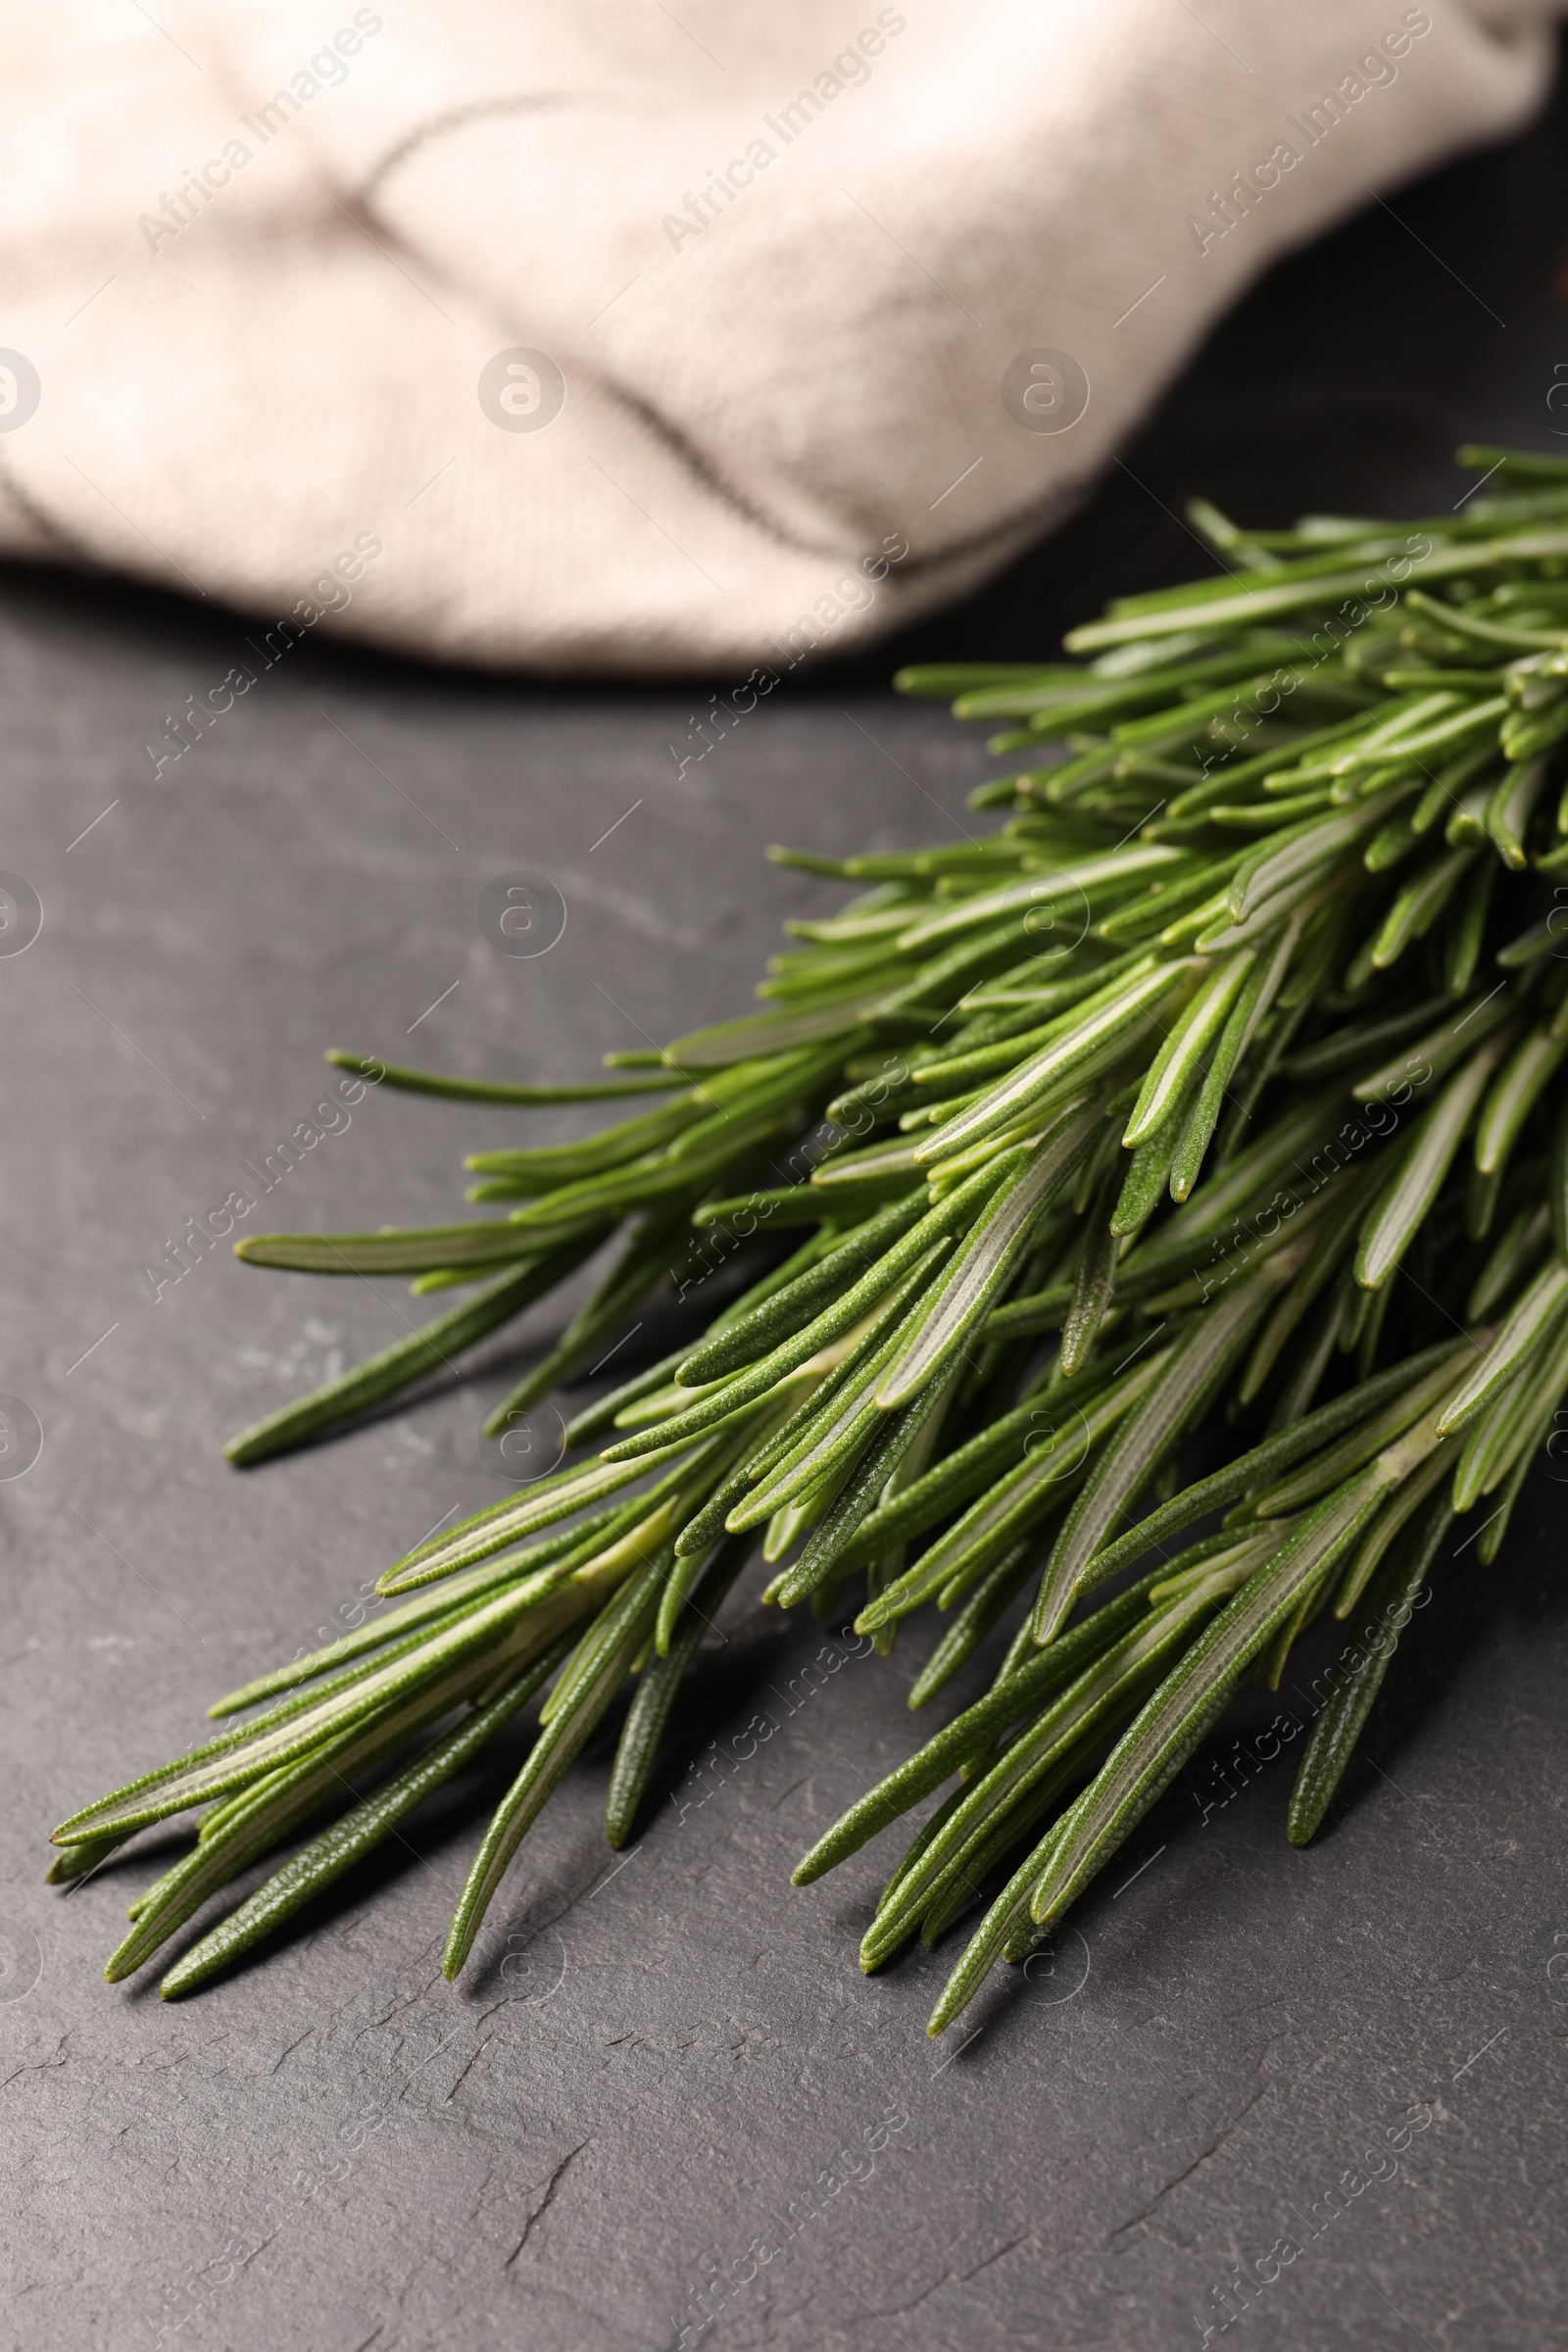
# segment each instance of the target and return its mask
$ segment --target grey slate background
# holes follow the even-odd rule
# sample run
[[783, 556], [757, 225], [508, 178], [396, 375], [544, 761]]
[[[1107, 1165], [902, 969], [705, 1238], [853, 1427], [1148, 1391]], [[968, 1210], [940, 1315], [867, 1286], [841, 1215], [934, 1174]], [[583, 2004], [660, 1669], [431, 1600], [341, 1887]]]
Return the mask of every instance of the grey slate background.
[[[439, 1980], [443, 1927], [504, 1760], [415, 1819], [407, 1841], [251, 1967], [178, 2007], [97, 1975], [156, 1838], [67, 1896], [40, 1886], [46, 1828], [72, 1806], [192, 1740], [208, 1697], [299, 1647], [444, 1512], [490, 1500], [506, 1483], [477, 1424], [526, 1352], [507, 1334], [474, 1356], [468, 1377], [333, 1446], [241, 1477], [218, 1458], [233, 1427], [402, 1329], [398, 1286], [297, 1281], [208, 1257], [154, 1304], [140, 1268], [318, 1100], [329, 1042], [492, 1074], [578, 1074], [604, 1051], [737, 1009], [784, 914], [836, 895], [760, 861], [774, 836], [831, 851], [942, 836], [989, 762], [940, 711], [894, 704], [877, 662], [782, 692], [679, 782], [666, 745], [684, 738], [692, 694], [559, 694], [303, 647], [156, 785], [139, 747], [170, 708], [227, 669], [242, 623], [116, 588], [16, 574], [0, 584], [3, 862], [42, 894], [43, 935], [0, 969], [6, 1214], [0, 1233], [0, 1385], [38, 1413], [43, 1456], [0, 1491], [7, 1805], [0, 1853], [0, 2153], [6, 2213], [0, 2340], [21, 2347], [659, 2352], [686, 2337], [725, 2347], [1172, 2347], [1218, 2339], [1232, 2266], [1298, 2246], [1235, 2326], [1259, 2347], [1535, 2347], [1560, 2339], [1568, 1910], [1561, 1856], [1564, 1493], [1542, 1473], [1492, 1574], [1451, 1560], [1407, 1640], [1344, 1818], [1305, 1857], [1284, 1843], [1285, 1758], [1220, 1806], [1236, 1725], [1166, 1798], [1078, 1915], [1050, 1967], [997, 1984], [940, 2047], [922, 2030], [953, 1945], [863, 1982], [853, 1956], [891, 1840], [805, 1893], [786, 1877], [810, 1838], [918, 1736], [903, 1700], [932, 1636], [918, 1627], [884, 1663], [828, 1634], [836, 1666], [810, 1694], [801, 1673], [825, 1637], [735, 1597], [642, 1839], [617, 1866], [598, 1836], [608, 1759], [580, 1765], [526, 1844], [459, 1988]], [[1442, 454], [1464, 431], [1552, 446], [1563, 228], [1560, 108], [1532, 137], [1410, 192], [1278, 273], [1214, 340], [1092, 509], [996, 589], [903, 650], [1030, 652], [1114, 586], [1193, 567], [1171, 510], [1199, 485], [1269, 518], [1301, 505], [1451, 504]], [[460, 1202], [459, 1153], [515, 1134], [510, 1116], [373, 1098], [288, 1177], [265, 1222], [316, 1227], [444, 1216]], [[518, 867], [551, 877], [570, 910], [561, 945], [533, 963], [498, 958], [474, 922], [484, 883]], [[744, 1727], [765, 1708], [780, 1728], [750, 1754]]]

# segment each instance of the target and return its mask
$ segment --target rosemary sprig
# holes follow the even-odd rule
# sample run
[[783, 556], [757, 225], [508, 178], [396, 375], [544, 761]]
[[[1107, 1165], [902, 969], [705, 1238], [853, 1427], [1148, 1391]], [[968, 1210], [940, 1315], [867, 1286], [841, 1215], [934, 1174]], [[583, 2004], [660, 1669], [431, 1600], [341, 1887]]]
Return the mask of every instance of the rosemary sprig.
[[[905, 672], [906, 692], [950, 696], [1028, 760], [973, 796], [1002, 819], [984, 838], [842, 859], [777, 850], [777, 859], [858, 887], [837, 913], [797, 920], [760, 988], [763, 1009], [610, 1061], [629, 1075], [575, 1085], [492, 1084], [332, 1054], [386, 1087], [516, 1107], [645, 1094], [652, 1103], [575, 1142], [475, 1154], [469, 1200], [507, 1208], [422, 1229], [249, 1238], [242, 1258], [298, 1272], [408, 1272], [416, 1291], [470, 1286], [469, 1298], [230, 1444], [245, 1464], [316, 1438], [439, 1369], [618, 1240], [590, 1300], [487, 1422], [494, 1434], [646, 1316], [693, 1228], [751, 1257], [752, 1284], [699, 1337], [577, 1413], [567, 1443], [596, 1450], [423, 1544], [380, 1580], [398, 1608], [218, 1702], [228, 1729], [65, 1821], [53, 1880], [90, 1872], [143, 1826], [202, 1807], [195, 1847], [138, 1899], [110, 1976], [139, 1968], [225, 1886], [299, 1836], [306, 1841], [173, 1963], [163, 1991], [189, 1992], [279, 1927], [496, 1736], [548, 1682], [536, 1737], [482, 1840], [447, 1942], [447, 1973], [463, 1967], [520, 1839], [582, 1746], [628, 1694], [606, 1811], [612, 1845], [630, 1836], [712, 1617], [757, 1549], [772, 1571], [765, 1602], [850, 1610], [880, 1651], [928, 1604], [952, 1617], [909, 1692], [925, 1705], [1025, 1598], [992, 1686], [820, 1838], [795, 1875], [804, 1885], [931, 1797], [861, 1945], [867, 1968], [981, 1910], [931, 2027], [956, 2019], [997, 1961], [1025, 1958], [1156, 1801], [1250, 1670], [1277, 1685], [1293, 1646], [1326, 1608], [1352, 1631], [1301, 1761], [1288, 1834], [1304, 1844], [1322, 1822], [1451, 1517], [1487, 1505], [1474, 1556], [1490, 1561], [1568, 1386], [1568, 971], [1554, 899], [1568, 858], [1568, 462], [1471, 451], [1494, 482], [1450, 516], [1404, 525], [1319, 517], [1250, 535], [1200, 506], [1194, 524], [1244, 569], [1118, 602], [1068, 641], [1087, 662]], [[1183, 1487], [1183, 1447], [1222, 1400], [1231, 1414], [1227, 1459]]]

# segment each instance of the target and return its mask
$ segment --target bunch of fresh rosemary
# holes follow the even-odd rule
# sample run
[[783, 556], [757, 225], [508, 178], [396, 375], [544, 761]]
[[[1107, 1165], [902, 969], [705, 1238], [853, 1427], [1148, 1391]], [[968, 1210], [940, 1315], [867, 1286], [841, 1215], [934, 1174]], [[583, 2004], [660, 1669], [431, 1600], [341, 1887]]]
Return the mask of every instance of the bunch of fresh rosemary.
[[[233, 1442], [231, 1459], [254, 1462], [387, 1396], [512, 1317], [630, 1224], [617, 1260], [551, 1352], [492, 1417], [499, 1430], [623, 1332], [693, 1225], [742, 1240], [800, 1238], [701, 1339], [578, 1415], [568, 1444], [600, 1449], [420, 1545], [380, 1580], [396, 1610], [219, 1701], [212, 1714], [246, 1720], [70, 1817], [51, 1877], [77, 1877], [144, 1825], [202, 1806], [194, 1848], [139, 1896], [108, 1976], [136, 1970], [216, 1892], [301, 1830], [307, 1840], [164, 1976], [166, 1996], [205, 1983], [363, 1855], [548, 1683], [539, 1735], [485, 1835], [451, 1929], [445, 1968], [459, 1971], [517, 1844], [576, 1753], [629, 1690], [606, 1808], [611, 1844], [626, 1838], [699, 1640], [759, 1540], [774, 1602], [835, 1609], [850, 1586], [879, 1648], [927, 1601], [954, 1615], [910, 1693], [922, 1705], [1034, 1588], [991, 1689], [843, 1817], [797, 1869], [808, 1881], [947, 1784], [883, 1890], [861, 1951], [867, 1969], [991, 1896], [931, 2022], [949, 2024], [998, 1957], [1019, 1959], [1050, 1932], [1194, 1751], [1249, 1668], [1276, 1684], [1295, 1640], [1326, 1606], [1353, 1630], [1303, 1752], [1288, 1828], [1298, 1844], [1317, 1829], [1450, 1517], [1487, 1506], [1470, 1561], [1489, 1562], [1568, 1383], [1568, 924], [1556, 907], [1568, 878], [1568, 463], [1476, 450], [1494, 487], [1414, 526], [1326, 515], [1245, 536], [1207, 506], [1193, 512], [1229, 568], [1190, 587], [1124, 599], [1068, 642], [1089, 663], [906, 674], [902, 684], [997, 722], [1020, 763], [974, 801], [1012, 811], [999, 833], [903, 855], [787, 861], [870, 886], [773, 959], [762, 1012], [617, 1060], [633, 1077], [575, 1089], [488, 1086], [333, 1056], [395, 1087], [517, 1104], [662, 1089], [655, 1106], [581, 1143], [480, 1154], [474, 1200], [518, 1203], [503, 1215], [424, 1230], [250, 1239], [241, 1257], [304, 1271], [412, 1273], [416, 1291], [477, 1283], [470, 1301]], [[1223, 1399], [1238, 1435], [1221, 1468], [1177, 1492], [1183, 1446]]]

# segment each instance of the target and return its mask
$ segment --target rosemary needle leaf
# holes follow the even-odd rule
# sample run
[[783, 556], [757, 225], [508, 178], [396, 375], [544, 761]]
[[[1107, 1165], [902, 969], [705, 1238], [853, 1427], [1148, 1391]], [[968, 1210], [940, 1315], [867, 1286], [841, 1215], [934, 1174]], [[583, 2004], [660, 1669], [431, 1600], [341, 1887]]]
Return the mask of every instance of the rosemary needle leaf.
[[1059, 1360], [1063, 1374], [1071, 1376], [1087, 1362], [1112, 1299], [1119, 1242], [1108, 1218], [1114, 1196], [1104, 1191], [1086, 1226], [1077, 1263], [1073, 1300], [1063, 1327]]
[[540, 1240], [498, 1219], [442, 1227], [360, 1234], [251, 1235], [234, 1244], [234, 1254], [243, 1262], [302, 1272], [342, 1276], [469, 1267], [486, 1268], [518, 1258], [540, 1256]]
[[788, 1607], [815, 1592], [837, 1570], [850, 1544], [889, 1487], [890, 1483], [943, 1398], [941, 1386], [933, 1383], [901, 1411], [889, 1416], [885, 1427], [856, 1467], [827, 1513], [810, 1536], [797, 1562], [779, 1583], [776, 1595], [779, 1605]]
[[1278, 993], [1298, 941], [1300, 927], [1294, 923], [1285, 926], [1270, 957], [1256, 958], [1250, 954], [1242, 958], [1245, 976], [1212, 1057], [1178, 1139], [1168, 1174], [1171, 1199], [1181, 1204], [1192, 1193], [1219, 1120], [1233, 1076]]
[[1287, 1817], [1291, 1843], [1303, 1847], [1316, 1835], [1369, 1714], [1396, 1648], [1452, 1515], [1446, 1494], [1437, 1494], [1388, 1555], [1368, 1590], [1355, 1629], [1331, 1675], [1330, 1694], [1316, 1718], [1301, 1756]]
[[121, 1836], [111, 1836], [63, 1846], [55, 1854], [44, 1874], [44, 1883], [51, 1885], [71, 1884], [89, 1875], [125, 1841]]
[[1066, 1036], [1047, 1046], [973, 1105], [938, 1131], [938, 1142], [918, 1146], [915, 1157], [921, 1165], [952, 1157], [960, 1148], [1010, 1125], [1032, 1110], [1044, 1114], [1049, 1102], [1099, 1075], [1120, 1055], [1130, 1053], [1154, 1024], [1157, 1008], [1182, 978], [1182, 964], [1158, 966], [1123, 988], [1114, 1002], [1076, 1023]]
[[594, 1630], [597, 1638], [576, 1681], [571, 1707], [558, 1711], [544, 1730], [493, 1820], [469, 1873], [449, 1933], [442, 1966], [449, 1981], [460, 1972], [512, 1856], [542, 1806], [605, 1712], [653, 1625], [662, 1565], [655, 1562], [609, 1605]]
[[530, 1260], [521, 1271], [505, 1275], [472, 1299], [395, 1342], [339, 1378], [269, 1415], [230, 1440], [223, 1449], [225, 1458], [237, 1466], [249, 1466], [300, 1445], [335, 1423], [371, 1406], [441, 1366], [451, 1367], [451, 1360], [555, 1286], [562, 1272], [547, 1258]]
[[1568, 1266], [1557, 1260], [1544, 1269], [1506, 1318], [1479, 1365], [1441, 1415], [1437, 1428], [1444, 1435], [1463, 1428], [1495, 1397], [1537, 1348], [1568, 1306]]
[[973, 1329], [983, 1321], [1052, 1201], [1069, 1180], [1096, 1136], [1101, 1121], [1097, 1108], [1070, 1103], [1021, 1167], [999, 1189], [935, 1287], [933, 1298], [916, 1334], [884, 1376], [875, 1400], [883, 1411], [905, 1405], [951, 1365]]
[[1354, 1268], [1356, 1281], [1366, 1289], [1377, 1290], [1389, 1280], [1436, 1199], [1468, 1125], [1501, 1056], [1505, 1037], [1496, 1035], [1478, 1049], [1416, 1126], [1396, 1179], [1371, 1214], [1361, 1236]]
[[1096, 1586], [1138, 1560], [1149, 1550], [1244, 1494], [1264, 1489], [1279, 1473], [1332, 1444], [1348, 1430], [1367, 1421], [1437, 1365], [1457, 1362], [1459, 1353], [1452, 1342], [1445, 1342], [1393, 1367], [1289, 1426], [1182, 1492], [1093, 1557], [1088, 1582]]
[[372, 1795], [353, 1806], [342, 1818], [309, 1843], [240, 1906], [202, 1938], [164, 1976], [159, 1988], [163, 1999], [177, 1998], [211, 1980], [283, 1924], [294, 1913], [371, 1850], [429, 1794], [470, 1761], [542, 1683], [564, 1655], [569, 1637], [565, 1637], [512, 1683], [487, 1706], [474, 1711]]
[[687, 1082], [678, 1071], [651, 1070], [639, 1079], [527, 1084], [489, 1082], [399, 1065], [334, 1049], [326, 1052], [324, 1059], [375, 1084], [385, 1084], [396, 1090], [496, 1105], [524, 1107], [617, 1099], [684, 1086]]
[[1484, 1105], [1476, 1135], [1475, 1165], [1484, 1174], [1493, 1174], [1503, 1164], [1535, 1103], [1547, 1085], [1568, 1049], [1568, 1034], [1555, 1038], [1548, 1029], [1535, 1029], [1521, 1041], [1495, 1080]]
[[1226, 1020], [1255, 959], [1250, 950], [1224, 960], [1200, 985], [1155, 1056], [1121, 1140], [1128, 1149], [1135, 1148], [1157, 1130], [1179, 1104], [1188, 1082]]
[[1250, 1338], [1273, 1292], [1273, 1270], [1266, 1265], [1209, 1307], [1161, 1367], [1159, 1378], [1123, 1425], [1071, 1508], [1049, 1560], [1033, 1615], [1034, 1640], [1050, 1642], [1084, 1583], [1104, 1538], [1146, 1487], [1157, 1462], [1201, 1415]]
[[791, 1337], [853, 1280], [860, 1275], [916, 1223], [927, 1207], [923, 1193], [882, 1207], [788, 1285], [689, 1352], [679, 1366], [679, 1385], [695, 1387], [719, 1379], [756, 1361], [781, 1340]]
[[605, 1832], [608, 1844], [618, 1850], [632, 1832], [676, 1696], [704, 1635], [712, 1629], [712, 1618], [754, 1548], [754, 1535], [728, 1539], [710, 1557], [682, 1606], [663, 1650], [644, 1666], [618, 1743], [606, 1803]]
[[1376, 1469], [1363, 1472], [1324, 1500], [1252, 1574], [1155, 1691], [1082, 1797], [1077, 1800], [1034, 1888], [1029, 1909], [1038, 1927], [1059, 1916], [1136, 1826], [1205, 1734], [1247, 1665], [1297, 1607], [1306, 1588], [1326, 1575], [1378, 1506], [1386, 1484]]

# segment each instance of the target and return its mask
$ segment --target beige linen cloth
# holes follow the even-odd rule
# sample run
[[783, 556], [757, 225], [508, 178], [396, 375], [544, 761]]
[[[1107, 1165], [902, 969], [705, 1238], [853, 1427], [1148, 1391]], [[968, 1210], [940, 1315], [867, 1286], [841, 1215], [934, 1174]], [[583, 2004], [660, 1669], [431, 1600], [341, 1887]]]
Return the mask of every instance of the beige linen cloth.
[[16, 15], [0, 38], [7, 169], [0, 182], [0, 552], [100, 564], [262, 615], [429, 654], [559, 671], [717, 669], [845, 648], [959, 593], [1016, 553], [1078, 498], [1216, 316], [1279, 254], [1448, 154], [1506, 133], [1539, 102], [1550, 66], [1549, 0], [910, 0], [676, 1], [563, 0], [87, 0]]

